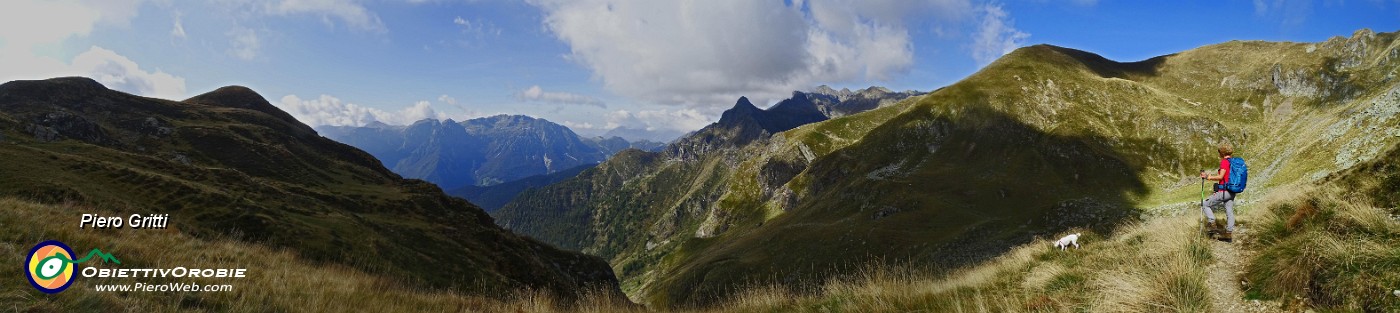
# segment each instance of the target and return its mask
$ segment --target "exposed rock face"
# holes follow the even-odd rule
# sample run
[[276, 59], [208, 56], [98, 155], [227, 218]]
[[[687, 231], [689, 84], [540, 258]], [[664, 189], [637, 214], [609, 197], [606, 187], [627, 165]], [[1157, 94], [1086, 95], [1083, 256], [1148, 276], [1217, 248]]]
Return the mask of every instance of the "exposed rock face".
[[894, 103], [901, 99], [922, 94], [922, 92], [912, 91], [895, 92], [883, 87], [872, 87], [852, 92], [848, 89], [836, 90], [824, 85], [817, 87], [812, 93], [815, 102], [820, 103], [819, 107], [830, 119], [866, 111]]
[[1281, 65], [1276, 65], [1272, 72], [1272, 80], [1273, 84], [1280, 94], [1289, 97], [1317, 97], [1321, 95], [1316, 83], [1310, 80], [1310, 73], [1302, 69], [1286, 72], [1283, 70]]
[[848, 90], [836, 91], [822, 85], [815, 92], [807, 93], [798, 91], [793, 93], [792, 97], [781, 101], [766, 110], [757, 108], [745, 97], [741, 97], [732, 108], [723, 112], [719, 121], [671, 144], [665, 150], [668, 156], [682, 160], [693, 160], [712, 151], [744, 146], [756, 141], [765, 140], [775, 134], [801, 126], [876, 108], [883, 105], [921, 94], [915, 91], [895, 93], [880, 87], [871, 87], [854, 93]]

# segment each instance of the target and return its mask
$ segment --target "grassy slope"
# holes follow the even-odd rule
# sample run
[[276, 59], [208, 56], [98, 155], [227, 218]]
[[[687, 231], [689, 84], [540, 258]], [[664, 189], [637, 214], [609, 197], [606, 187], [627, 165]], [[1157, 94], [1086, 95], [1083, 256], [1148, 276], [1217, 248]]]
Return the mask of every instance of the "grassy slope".
[[[1160, 75], [1138, 80], [1158, 91], [1192, 90], [1178, 93], [1189, 106], [1174, 109], [1183, 114], [1214, 101], [1240, 100], [1233, 105], [1211, 109], [1234, 110], [1220, 122], [1224, 127], [1251, 134], [1237, 142], [1252, 161], [1254, 177], [1251, 191], [1245, 195], [1240, 219], [1253, 227], [1240, 247], [1252, 254], [1247, 266], [1216, 275], [1233, 275], [1224, 281], [1247, 281], [1248, 298], [1283, 300], [1284, 309], [1301, 310], [1309, 307], [1332, 311], [1384, 311], [1400, 308], [1400, 299], [1390, 294], [1400, 281], [1394, 270], [1400, 267], [1400, 220], [1393, 203], [1400, 190], [1394, 163], [1400, 162], [1395, 147], [1396, 126], [1391, 117], [1400, 105], [1394, 81], [1396, 47], [1392, 34], [1377, 35], [1359, 66], [1343, 71], [1328, 69], [1346, 58], [1330, 55], [1367, 37], [1363, 32], [1352, 38], [1337, 38], [1322, 44], [1283, 44], [1252, 42], [1234, 42], [1193, 50], [1166, 58]], [[1094, 231], [1083, 251], [1053, 252], [1045, 240], [1027, 243], [994, 260], [944, 276], [921, 273], [909, 274], [906, 268], [872, 270], [796, 293], [783, 288], [755, 288], [718, 306], [733, 311], [811, 310], [858, 311], [1119, 311], [1129, 312], [1226, 310], [1211, 304], [1207, 295], [1224, 291], [1206, 289], [1205, 269], [1214, 256], [1192, 229], [1199, 218], [1189, 203], [1173, 205], [1186, 198], [1194, 200], [1195, 186], [1172, 182], [1168, 176], [1154, 183], [1150, 174], [1145, 178], [1156, 192], [1139, 203], [1157, 217], [1103, 236]], [[1256, 95], [1229, 89], [1269, 89], [1271, 66], [1277, 62], [1287, 67], [1321, 70], [1343, 78], [1329, 88], [1349, 96], [1286, 97], [1265, 90]], [[1317, 179], [1358, 163], [1362, 164], [1323, 180]], [[1188, 64], [1197, 70], [1172, 70]], [[1245, 77], [1255, 77], [1255, 82], [1240, 82]], [[1194, 82], [1221, 82], [1219, 86]]]
[[[0, 199], [0, 226], [0, 254], [22, 255], [35, 243], [47, 239], [60, 238], [75, 249], [99, 247], [123, 262], [121, 266], [85, 264], [100, 268], [180, 266], [248, 268], [248, 277], [240, 279], [187, 278], [183, 279], [128, 279], [78, 278], [70, 288], [58, 295], [46, 295], [22, 283], [0, 285], [0, 309], [11, 311], [44, 312], [93, 312], [119, 310], [147, 312], [437, 312], [462, 311], [485, 312], [517, 311], [543, 312], [565, 308], [575, 312], [624, 312], [638, 309], [629, 303], [618, 302], [606, 292], [585, 291], [578, 301], [569, 301], [526, 290], [515, 290], [504, 299], [432, 289], [401, 279], [368, 273], [347, 266], [307, 261], [292, 250], [278, 249], [228, 238], [202, 238], [186, 235], [177, 230], [150, 231], [77, 229], [69, 223], [34, 223], [38, 221], [67, 221], [84, 213], [115, 215], [120, 213], [75, 203], [46, 204], [6, 197]], [[233, 285], [233, 290], [225, 292], [96, 292], [92, 286], [103, 284], [130, 284], [135, 282], [150, 284], [184, 283]], [[0, 258], [0, 277], [23, 277], [21, 258]], [[29, 227], [11, 227], [7, 225], [33, 225]]]
[[[504, 296], [523, 286], [570, 294], [584, 284], [612, 284], [614, 279], [606, 266], [596, 259], [555, 249], [499, 229], [484, 212], [463, 200], [444, 195], [437, 187], [422, 181], [401, 179], [359, 150], [320, 137], [245, 88], [230, 87], [181, 102], [138, 97], [109, 90], [88, 79], [68, 78], [43, 81], [17, 81], [0, 86], [0, 132], [3, 136], [0, 193], [50, 203], [73, 201], [128, 214], [157, 212], [171, 214], [171, 224], [183, 234], [204, 238], [226, 237], [293, 251], [308, 261], [349, 265], [361, 270], [435, 288], [449, 288], [466, 293]], [[61, 134], [54, 141], [38, 140], [37, 127], [47, 127]]]
[[[1215, 312], [1231, 310], [1211, 300], [1213, 294], [1227, 292], [1213, 288], [1244, 288], [1244, 298], [1233, 301], [1252, 303], [1253, 308], [1267, 311], [1384, 312], [1400, 308], [1400, 298], [1391, 294], [1400, 283], [1400, 213], [1394, 205], [1399, 178], [1400, 148], [1393, 145], [1389, 153], [1322, 181], [1251, 192], [1256, 200], [1242, 204], [1240, 219], [1248, 231], [1233, 244], [1251, 256], [1242, 267], [1206, 272], [1219, 256], [1196, 231], [1199, 215], [1164, 216], [1124, 227], [1108, 236], [1091, 235], [1081, 238], [1082, 250], [1059, 251], [1047, 240], [1038, 240], [1018, 247], [993, 260], [946, 275], [933, 274], [913, 265], [865, 268], [817, 287], [796, 291], [774, 286], [753, 287], [715, 306], [714, 310], [732, 312], [812, 311], [904, 311], [1149, 312], [1172, 311]], [[1242, 281], [1244, 286], [1208, 286], [1209, 275], [1221, 275], [1231, 285]]]
[[1251, 263], [1246, 278], [1256, 282], [1249, 291], [1254, 297], [1286, 299], [1295, 304], [1342, 311], [1383, 311], [1400, 309], [1400, 297], [1391, 293], [1400, 289], [1400, 226], [1400, 212], [1394, 200], [1400, 193], [1400, 169], [1400, 147], [1394, 147], [1382, 157], [1337, 174], [1317, 186], [1284, 193], [1256, 214], [1263, 226], [1256, 242], [1250, 248], [1260, 252]]
[[[1024, 242], [986, 240], [989, 235], [940, 225], [971, 225], [975, 223], [1018, 222], [1017, 214], [1047, 201], [1035, 197], [1079, 198], [1085, 190], [1105, 190], [1102, 186], [1080, 185], [1062, 178], [1072, 173], [1091, 174], [1094, 168], [1112, 163], [1073, 157], [1078, 150], [1124, 162], [1144, 189], [1117, 187], [1127, 196], [1117, 199], [1133, 203], [1155, 215], [1165, 214], [1160, 204], [1179, 203], [1196, 195], [1190, 179], [1192, 164], [1210, 164], [1211, 143], [1226, 140], [1236, 143], [1255, 166], [1254, 189], [1265, 190], [1278, 183], [1305, 181], [1375, 155], [1375, 151], [1394, 142], [1395, 123], [1386, 123], [1396, 104], [1393, 80], [1394, 34], [1371, 36], [1363, 31], [1353, 38], [1341, 38], [1315, 46], [1311, 56], [1307, 44], [1232, 42], [1136, 63], [1119, 64], [1077, 51], [1041, 46], [1021, 49], [967, 79], [927, 97], [921, 106], [887, 122], [851, 147], [818, 161], [794, 181], [794, 190], [821, 190], [797, 197], [813, 197], [810, 205], [773, 220], [752, 235], [735, 236], [698, 253], [678, 274], [670, 294], [650, 299], [658, 302], [691, 299], [679, 292], [732, 277], [777, 272], [801, 272], [775, 265], [838, 259], [854, 253], [899, 258], [902, 247], [918, 247], [919, 241], [939, 243], [938, 231], [972, 233], [976, 248]], [[1054, 137], [1067, 137], [1091, 146], [1086, 150], [1064, 142], [1015, 142], [1016, 134], [982, 127], [997, 120], [976, 117], [989, 109]], [[1271, 78], [1273, 63], [1287, 70], [1324, 73], [1313, 95], [1280, 96]], [[913, 206], [912, 224], [865, 223], [881, 204], [905, 210]], [[1011, 234], [1084, 225], [1031, 222], [991, 225], [991, 229], [1017, 229]], [[939, 119], [952, 119], [955, 125], [977, 125], [969, 142], [959, 145], [958, 135], [937, 128]], [[869, 179], [887, 165], [921, 164], [902, 178]], [[967, 253], [965, 248], [912, 256], [921, 263], [941, 263], [951, 253]], [[1043, 155], [1069, 152], [1071, 162], [1063, 165], [1018, 155], [1024, 152]], [[1346, 47], [1366, 46], [1360, 62], [1349, 68], [1334, 68], [1355, 52]], [[1014, 201], [987, 201], [989, 191], [1001, 189]], [[965, 148], [969, 157], [959, 158], [939, 155], [950, 148]], [[1100, 173], [1095, 182], [1120, 187], [1134, 181], [1115, 182]], [[962, 218], [955, 214], [963, 207], [988, 215]], [[940, 145], [938, 152], [923, 155], [919, 144]], [[1017, 146], [1003, 152], [989, 152], [1008, 140]], [[1089, 224], [1101, 226], [1114, 219], [1101, 219]], [[787, 255], [777, 263], [762, 258]], [[862, 249], [868, 242], [888, 245]], [[932, 214], [937, 219], [921, 218], [919, 213]], [[817, 269], [841, 268], [817, 265]]]
[[[1368, 159], [1395, 141], [1396, 126], [1389, 119], [1397, 58], [1395, 35], [1362, 33], [1321, 43], [1229, 42], [1135, 63], [1116, 63], [1088, 53], [1047, 46], [1028, 47], [1014, 52], [961, 82], [915, 100], [869, 112], [801, 127], [746, 148], [711, 154], [700, 162], [670, 162], [616, 178], [617, 186], [593, 185], [596, 194], [620, 194], [642, 200], [585, 202], [566, 206], [589, 238], [574, 245], [610, 259], [633, 298], [658, 306], [712, 303], [750, 284], [807, 288], [876, 260], [957, 266], [983, 260], [1041, 236], [1056, 236], [1073, 227], [1093, 226], [1094, 234], [1116, 234], [1115, 223], [1188, 211], [1197, 196], [1195, 171], [1212, 167], [1215, 142], [1234, 142], [1253, 167], [1252, 190], [1259, 196], [1275, 187], [1309, 182]], [[622, 246], [591, 245], [603, 237], [628, 243]], [[947, 249], [952, 243], [976, 246], [980, 250]], [[714, 181], [715, 172], [724, 177], [719, 186], [691, 181]], [[678, 176], [682, 184], [657, 183]], [[589, 225], [605, 225], [623, 230], [600, 229]]]
[[[502, 224], [513, 230], [543, 239], [569, 249], [579, 249], [613, 260], [625, 289], [636, 291], [653, 280], [651, 268], [678, 248], [697, 232], [706, 217], [704, 212], [725, 193], [732, 181], [748, 179], [748, 176], [735, 176], [734, 172], [749, 169], [756, 165], [749, 157], [761, 154], [760, 160], [775, 155], [791, 156], [800, 149], [796, 146], [785, 146], [782, 153], [758, 151], [768, 147], [752, 145], [746, 148], [719, 150], [695, 160], [678, 160], [659, 153], [626, 151], [575, 178], [550, 186], [524, 192], [516, 200], [495, 213]], [[904, 107], [896, 105], [873, 110], [857, 118], [848, 116], [820, 123], [823, 127], [802, 127], [783, 133], [787, 136], [804, 136], [821, 140], [821, 144], [802, 149], [824, 154], [855, 141], [835, 138], [857, 138], [881, 123], [878, 119], [894, 117]], [[633, 238], [648, 238], [644, 242]]]

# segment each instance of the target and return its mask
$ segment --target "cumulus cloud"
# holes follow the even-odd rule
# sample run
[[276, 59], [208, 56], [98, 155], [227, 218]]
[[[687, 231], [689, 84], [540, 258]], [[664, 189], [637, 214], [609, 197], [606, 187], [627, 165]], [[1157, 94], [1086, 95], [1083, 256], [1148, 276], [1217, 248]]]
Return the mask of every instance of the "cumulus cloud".
[[457, 105], [457, 102], [458, 103], [456, 99], [450, 96], [443, 94], [445, 95], [440, 95], [438, 98], [439, 102], [440, 102], [451, 105]]
[[901, 74], [912, 65], [913, 47], [905, 20], [912, 14], [927, 14], [951, 21], [969, 13], [971, 5], [965, 0], [911, 1], [886, 0], [876, 1], [833, 0], [794, 1], [791, 5], [778, 1], [710, 1], [692, 0], [681, 3], [641, 0], [533, 0], [529, 2], [545, 11], [543, 22], [546, 28], [571, 48], [568, 58], [590, 69], [608, 90], [626, 96], [657, 103], [726, 106], [742, 94], [759, 99], [779, 99], [796, 89], [807, 88], [814, 84], [890, 78]]
[[86, 36], [98, 25], [124, 25], [134, 16], [141, 1], [100, 1], [89, 3], [70, 1], [41, 1], [17, 0], [5, 2], [0, 10], [0, 81], [23, 79], [43, 79], [61, 76], [83, 76], [90, 77], [113, 89], [139, 95], [181, 100], [185, 95], [185, 79], [159, 70], [144, 69], [133, 60], [112, 50], [94, 46], [65, 61], [54, 56], [39, 53], [41, 47], [49, 47], [61, 44], [70, 38]]
[[183, 99], [186, 94], [185, 78], [175, 76], [159, 70], [153, 72], [143, 71], [137, 63], [111, 50], [93, 46], [87, 51], [76, 56], [69, 68], [80, 75], [89, 77], [102, 83], [109, 88], [139, 95], [170, 99]]
[[974, 35], [972, 46], [972, 57], [980, 64], [988, 64], [1000, 57], [1024, 45], [1025, 41], [1030, 35], [1015, 28], [1007, 12], [999, 5], [986, 5], [981, 10], [983, 14], [980, 26]]
[[626, 110], [617, 110], [604, 114], [604, 121], [580, 121], [560, 120], [559, 123], [584, 136], [618, 136], [630, 140], [648, 140], [662, 142], [667, 142], [675, 139], [688, 132], [696, 130], [709, 124], [712, 117], [692, 107], [672, 110], [665, 109], [632, 111]]
[[314, 126], [363, 126], [376, 121], [387, 124], [396, 125], [407, 125], [420, 120], [431, 118], [440, 120], [450, 118], [448, 114], [436, 111], [428, 101], [420, 101], [396, 111], [388, 111], [347, 102], [335, 97], [323, 94], [314, 99], [302, 99], [295, 95], [289, 95], [282, 97], [276, 105], [302, 122]]
[[92, 78], [112, 89], [138, 95], [169, 99], [183, 99], [186, 95], [185, 79], [157, 69], [152, 71], [144, 69], [134, 61], [111, 50], [92, 45], [88, 50], [75, 56], [70, 62], [63, 62], [56, 59], [0, 49], [0, 81], [24, 79], [43, 79], [62, 76], [83, 76]]
[[641, 129], [649, 131], [662, 131], [667, 130], [685, 132], [701, 128], [711, 123], [711, 118], [695, 109], [686, 108], [673, 110], [639, 110], [635, 112], [624, 110], [618, 110], [608, 113], [606, 117], [606, 124], [600, 128], [605, 129], [628, 128], [635, 129]]
[[584, 105], [605, 108], [606, 106], [604, 102], [598, 99], [589, 96], [564, 92], [554, 92], [546, 91], [536, 84], [517, 93], [517, 97], [522, 100], [561, 104]]
[[260, 42], [256, 32], [254, 30], [245, 28], [236, 28], [226, 33], [230, 38], [231, 43], [229, 51], [230, 54], [240, 59], [249, 60], [256, 58], [260, 50]]
[[144, 0], [83, 0], [84, 3], [96, 9], [101, 13], [101, 22], [108, 24], [120, 26], [127, 26], [132, 18], [138, 15], [141, 4], [148, 1]]
[[72, 1], [54, 1], [16, 0], [6, 2], [0, 10], [0, 43], [6, 50], [17, 49], [28, 49], [35, 45], [57, 43], [71, 36], [83, 36], [89, 33], [102, 15], [97, 9]]

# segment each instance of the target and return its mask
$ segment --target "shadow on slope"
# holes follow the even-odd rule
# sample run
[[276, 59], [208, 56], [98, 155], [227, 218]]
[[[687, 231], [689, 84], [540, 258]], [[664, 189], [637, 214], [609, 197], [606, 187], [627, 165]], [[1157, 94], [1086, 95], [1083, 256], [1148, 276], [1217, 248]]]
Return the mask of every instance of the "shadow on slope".
[[1094, 53], [1075, 49], [1049, 45], [1038, 45], [1031, 48], [1027, 51], [1054, 52], [1072, 58], [1085, 66], [1099, 76], [1105, 78], [1112, 78], [1131, 79], [1143, 76], [1157, 76], [1160, 68], [1168, 58], [1176, 54], [1163, 55], [1136, 62], [1120, 62], [1111, 60]]
[[995, 110], [976, 105], [947, 105], [925, 110], [915, 110], [894, 119], [869, 134], [861, 142], [819, 159], [790, 185], [799, 199], [793, 210], [767, 221], [745, 221], [762, 225], [750, 232], [729, 233], [716, 238], [691, 240], [675, 260], [689, 260], [659, 283], [665, 285], [648, 302], [674, 306], [706, 305], [725, 298], [749, 285], [784, 285], [795, 290], [809, 290], [830, 278], [873, 263], [909, 263], [937, 272], [990, 259], [1024, 243], [1078, 229], [1106, 234], [1140, 214], [1131, 204], [1149, 191], [1138, 175], [1143, 166], [1130, 160], [1140, 159], [1109, 149], [1108, 141], [1128, 139], [1046, 133]]

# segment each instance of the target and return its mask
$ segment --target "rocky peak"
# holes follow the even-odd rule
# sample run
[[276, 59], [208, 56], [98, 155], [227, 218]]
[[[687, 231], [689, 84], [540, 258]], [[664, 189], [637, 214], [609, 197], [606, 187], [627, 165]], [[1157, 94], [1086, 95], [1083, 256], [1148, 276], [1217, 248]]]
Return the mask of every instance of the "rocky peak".
[[[885, 87], [873, 86], [863, 89], [852, 91], [848, 88], [844, 88], [840, 90], [833, 89], [825, 85], [821, 85], [807, 94], [823, 95], [832, 97], [837, 101], [847, 101], [858, 98], [865, 98], [867, 99], [885, 97], [897, 93]], [[913, 93], [913, 91], [907, 91], [903, 93]]]
[[1336, 64], [1334, 64], [1336, 70], [1347, 70], [1361, 66], [1369, 59], [1370, 51], [1373, 46], [1385, 46], [1385, 44], [1375, 44], [1376, 35], [1372, 30], [1363, 28], [1354, 32], [1351, 37], [1334, 36], [1321, 45], [1326, 49], [1334, 51], [1338, 59]]
[[459, 122], [465, 126], [472, 127], [509, 128], [514, 127], [530, 126], [535, 124], [540, 120], [532, 117], [521, 115], [515, 115], [501, 114], [492, 116], [466, 120]]
[[736, 125], [741, 119], [750, 118], [762, 111], [754, 105], [745, 97], [740, 97], [734, 106], [730, 109], [723, 112], [719, 121], [718, 124], [723, 125]]
[[382, 122], [375, 120], [377, 121], [372, 121], [363, 126], [363, 127], [376, 129], [390, 129], [395, 127], [393, 126]]
[[413, 129], [435, 128], [441, 125], [442, 122], [440, 120], [428, 118], [429, 119], [423, 119], [415, 122], [409, 125], [408, 128]]
[[750, 102], [750, 100], [746, 97], [741, 96], [736, 102], [735, 106], [731, 109], [742, 110], [759, 110], [756, 106]]
[[879, 97], [890, 94], [895, 93], [891, 90], [883, 87], [876, 86], [872, 86], [861, 90], [856, 93], [864, 97]]

